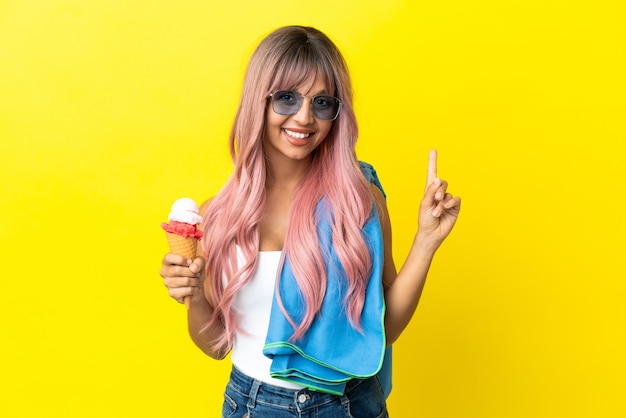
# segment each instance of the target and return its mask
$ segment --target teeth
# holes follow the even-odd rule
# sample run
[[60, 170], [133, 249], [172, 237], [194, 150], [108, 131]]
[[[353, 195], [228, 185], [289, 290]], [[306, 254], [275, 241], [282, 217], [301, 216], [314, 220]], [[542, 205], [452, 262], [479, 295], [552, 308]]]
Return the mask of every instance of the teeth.
[[308, 134], [294, 132], [287, 129], [284, 129], [285, 133], [286, 133], [290, 136], [297, 139], [304, 139], [309, 137], [310, 135], [310, 133], [306, 133]]

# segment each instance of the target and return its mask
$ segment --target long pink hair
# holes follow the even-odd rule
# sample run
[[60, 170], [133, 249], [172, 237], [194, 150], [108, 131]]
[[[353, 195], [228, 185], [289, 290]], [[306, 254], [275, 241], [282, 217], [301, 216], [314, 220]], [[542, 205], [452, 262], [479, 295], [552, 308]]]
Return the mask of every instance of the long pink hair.
[[[332, 240], [335, 251], [346, 274], [348, 291], [344, 304], [352, 325], [358, 329], [371, 267], [371, 259], [361, 231], [372, 210], [371, 190], [360, 170], [355, 152], [358, 130], [352, 103], [352, 91], [347, 66], [340, 52], [328, 37], [314, 28], [292, 26], [280, 28], [268, 35], [259, 45], [252, 56], [247, 69], [240, 102], [230, 136], [230, 149], [234, 164], [234, 171], [222, 190], [211, 200], [204, 218], [203, 252], [207, 262], [205, 294], [215, 310], [208, 326], [219, 320], [226, 331], [215, 343], [216, 348], [231, 347], [237, 327], [236, 313], [232, 308], [234, 296], [251, 278], [256, 268], [259, 245], [258, 225], [264, 211], [266, 171], [262, 142], [269, 94], [280, 89], [295, 89], [318, 75], [324, 79], [325, 84], [342, 102], [342, 108], [328, 135], [314, 152], [309, 172], [301, 184], [292, 205], [283, 251], [287, 256], [306, 305], [305, 317], [298, 324], [281, 308], [294, 327], [293, 341], [300, 338], [310, 326], [320, 309], [326, 290], [326, 274], [323, 254], [317, 234], [315, 212], [318, 203], [323, 197], [332, 209]], [[241, 252], [243, 263], [238, 258], [237, 245]]]

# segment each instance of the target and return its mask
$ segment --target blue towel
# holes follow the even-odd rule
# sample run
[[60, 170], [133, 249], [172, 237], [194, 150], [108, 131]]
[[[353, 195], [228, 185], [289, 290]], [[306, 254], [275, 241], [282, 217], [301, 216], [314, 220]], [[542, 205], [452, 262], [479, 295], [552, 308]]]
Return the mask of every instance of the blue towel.
[[[372, 213], [362, 230], [363, 237], [367, 242], [373, 264], [370, 278], [366, 291], [365, 305], [361, 317], [362, 333], [352, 327], [343, 306], [344, 297], [347, 291], [345, 274], [332, 245], [329, 219], [330, 209], [323, 199], [317, 206], [318, 233], [322, 248], [329, 251], [325, 258], [327, 277], [327, 289], [320, 312], [302, 339], [294, 342], [288, 341], [294, 330], [280, 309], [274, 296], [264, 354], [272, 359], [270, 373], [272, 377], [303, 385], [318, 391], [341, 395], [344, 391], [346, 382], [354, 378], [366, 378], [377, 374], [387, 397], [391, 389], [391, 348], [385, 349], [384, 315], [385, 305], [382, 285], [383, 247], [382, 233], [375, 204]], [[290, 267], [289, 255], [286, 254], [277, 289], [285, 308], [295, 322], [299, 323], [303, 317], [305, 309], [300, 290]], [[368, 180], [382, 189], [375, 172], [369, 164], [361, 163], [361, 167]]]

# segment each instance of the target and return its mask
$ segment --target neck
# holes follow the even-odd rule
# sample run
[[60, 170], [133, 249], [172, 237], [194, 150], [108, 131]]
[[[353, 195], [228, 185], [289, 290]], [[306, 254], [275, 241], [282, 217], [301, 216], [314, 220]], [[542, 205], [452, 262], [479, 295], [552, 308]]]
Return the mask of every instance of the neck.
[[267, 163], [267, 174], [266, 187], [269, 189], [284, 189], [295, 190], [306, 175], [311, 165], [311, 158], [304, 160], [289, 160], [273, 163], [268, 160]]

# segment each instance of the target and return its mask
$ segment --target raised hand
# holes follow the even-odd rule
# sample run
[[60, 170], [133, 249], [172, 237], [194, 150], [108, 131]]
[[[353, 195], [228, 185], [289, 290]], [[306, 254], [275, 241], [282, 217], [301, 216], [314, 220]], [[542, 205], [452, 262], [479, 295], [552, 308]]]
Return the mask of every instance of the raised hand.
[[448, 235], [454, 226], [458, 217], [460, 211], [461, 199], [457, 196], [455, 197], [447, 191], [448, 183], [437, 176], [437, 151], [431, 150], [429, 156], [427, 182], [423, 198], [420, 205], [418, 221], [418, 234], [430, 245], [436, 249]]

